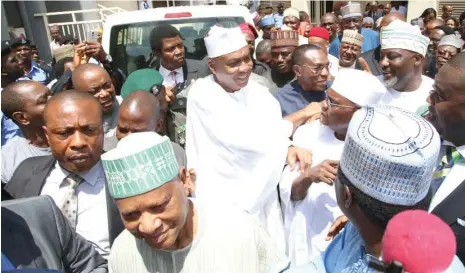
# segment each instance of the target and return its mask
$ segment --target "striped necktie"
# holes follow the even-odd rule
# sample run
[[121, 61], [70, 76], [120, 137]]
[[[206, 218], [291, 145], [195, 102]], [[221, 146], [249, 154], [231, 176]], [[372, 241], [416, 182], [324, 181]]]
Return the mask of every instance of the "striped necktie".
[[78, 205], [78, 201], [76, 193], [76, 189], [84, 180], [79, 175], [75, 174], [71, 174], [64, 179], [69, 182], [68, 191], [66, 197], [61, 207], [61, 210], [63, 214], [69, 221], [72, 228], [75, 229], [77, 223]]
[[433, 194], [435, 194], [448, 174], [451, 170], [455, 163], [459, 162], [459, 161], [463, 160], [463, 156], [457, 151], [455, 147], [450, 146], [446, 146], [446, 152], [442, 159], [440, 163], [437, 167], [433, 174], [433, 178], [431, 182], [431, 186], [433, 191]]

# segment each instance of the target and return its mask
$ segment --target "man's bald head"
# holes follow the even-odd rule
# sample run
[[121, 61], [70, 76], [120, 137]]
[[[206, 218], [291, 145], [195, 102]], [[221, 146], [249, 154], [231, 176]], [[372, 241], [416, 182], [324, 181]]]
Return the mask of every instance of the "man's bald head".
[[322, 19], [330, 18], [334, 20], [335, 21], [337, 21], [337, 18], [335, 14], [330, 12], [327, 13], [322, 16]]
[[400, 20], [404, 22], [406, 22], [406, 18], [405, 17], [402, 13], [396, 12], [392, 12], [384, 16], [380, 24], [381, 28], [388, 26], [389, 24], [395, 20]]
[[429, 21], [428, 22], [426, 26], [426, 29], [428, 32], [429, 33], [438, 26], [440, 26], [444, 25], [444, 21], [440, 19], [436, 19], [438, 18], [434, 19], [433, 19]]
[[108, 75], [107, 71], [103, 68], [95, 64], [91, 64], [89, 63], [87, 64], [83, 64], [76, 67], [72, 74], [72, 79], [73, 87], [74, 87], [76, 91], [87, 91], [85, 86], [85, 81], [89, 78], [95, 77], [96, 75], [100, 75], [104, 74]]
[[99, 118], [103, 124], [103, 112], [101, 106], [99, 102], [95, 97], [90, 94], [85, 92], [81, 92], [74, 90], [66, 90], [55, 95], [51, 97], [46, 106], [44, 112], [44, 121], [47, 126], [47, 120], [52, 116], [56, 117], [57, 115], [59, 116], [60, 109], [65, 108], [69, 105], [84, 105], [85, 101], [87, 106], [87, 101], [91, 106], [95, 105], [99, 110], [99, 116], [94, 117], [97, 121]]
[[115, 89], [112, 82], [111, 78], [107, 71], [103, 68], [97, 65], [93, 64], [84, 64], [79, 66], [73, 71], [72, 80], [73, 86], [76, 91], [87, 92], [95, 96], [99, 101], [103, 108], [105, 114], [113, 113], [113, 110], [116, 103], [116, 96]]
[[161, 110], [159, 100], [152, 94], [148, 92], [142, 91], [134, 91], [125, 98], [121, 104], [120, 111], [126, 112], [135, 115], [142, 115], [149, 119], [153, 119], [157, 120], [160, 119]]
[[143, 91], [134, 91], [124, 99], [120, 107], [118, 115], [118, 122], [116, 136], [118, 140], [119, 140], [132, 133], [137, 132], [158, 132], [162, 124], [161, 115], [161, 108], [159, 100], [151, 93]]
[[35, 100], [41, 98], [43, 95], [44, 103], [46, 103], [49, 95], [47, 87], [40, 83], [35, 81], [21, 81], [12, 83], [8, 85], [4, 89], [1, 93], [1, 108], [6, 117], [14, 120], [13, 115], [16, 112], [23, 112], [27, 111], [28, 105], [36, 105]]

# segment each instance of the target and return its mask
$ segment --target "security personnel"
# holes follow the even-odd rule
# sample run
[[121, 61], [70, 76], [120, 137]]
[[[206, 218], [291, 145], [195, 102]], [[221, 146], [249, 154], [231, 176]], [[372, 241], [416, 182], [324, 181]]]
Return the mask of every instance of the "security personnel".
[[32, 60], [32, 55], [31, 44], [29, 40], [21, 37], [22, 38], [17, 38], [11, 41], [11, 48], [16, 54], [19, 64], [21, 68], [24, 72], [24, 76], [17, 80], [32, 80], [37, 81], [45, 85], [47, 85], [50, 81], [49, 77], [51, 70], [49, 66], [39, 64]]

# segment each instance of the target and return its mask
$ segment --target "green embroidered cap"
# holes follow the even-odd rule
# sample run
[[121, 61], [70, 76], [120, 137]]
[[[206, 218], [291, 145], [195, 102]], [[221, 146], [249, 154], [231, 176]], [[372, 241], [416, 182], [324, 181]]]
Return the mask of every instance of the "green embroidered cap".
[[102, 155], [102, 163], [106, 177], [108, 188], [110, 193], [113, 198], [118, 199], [130, 197], [142, 194], [148, 192], [161, 186], [175, 178], [179, 173], [179, 168], [172, 146], [171, 142], [168, 137], [159, 135], [154, 132], [144, 132], [140, 133], [134, 133], [122, 139], [118, 144], [116, 148]]

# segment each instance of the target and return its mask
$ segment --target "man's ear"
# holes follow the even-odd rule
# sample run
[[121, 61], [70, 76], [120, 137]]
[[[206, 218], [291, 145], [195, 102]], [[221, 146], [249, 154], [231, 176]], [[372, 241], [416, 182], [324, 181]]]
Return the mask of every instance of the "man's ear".
[[157, 122], [155, 132], [158, 133], [162, 131], [164, 123], [163, 118], [160, 118]]
[[12, 119], [14, 120], [19, 124], [24, 125], [26, 126], [30, 124], [29, 120], [27, 118], [27, 114], [26, 114], [23, 112], [17, 111], [19, 112], [14, 112], [12, 115]]
[[302, 70], [300, 66], [296, 65], [294, 65], [293, 68], [293, 70], [296, 76], [301, 77], [302, 75], [301, 70]]
[[195, 185], [196, 175], [194, 170], [192, 169], [191, 169], [187, 171], [185, 167], [181, 166], [183, 167], [180, 167], [180, 175], [181, 181], [182, 181], [186, 196], [191, 197], [192, 195], [192, 193], [194, 193], [196, 189]]
[[352, 205], [353, 201], [352, 196], [352, 194], [348, 186], [346, 185], [344, 185], [344, 192], [345, 200], [344, 205], [346, 209], [349, 209]]
[[49, 132], [46, 126], [42, 126], [42, 128], [46, 137], [47, 141], [49, 144], [50, 146], [49, 133]]
[[216, 74], [216, 70], [214, 66], [214, 62], [216, 62], [212, 59], [208, 59], [208, 66], [210, 70], [212, 73], [213, 74], [215, 75]]
[[415, 54], [414, 58], [415, 60], [415, 66], [422, 66], [423, 64], [423, 60], [426, 60], [423, 56], [419, 54]]

